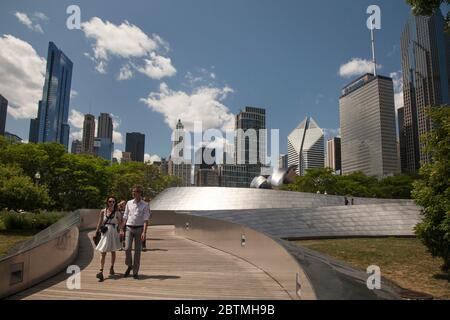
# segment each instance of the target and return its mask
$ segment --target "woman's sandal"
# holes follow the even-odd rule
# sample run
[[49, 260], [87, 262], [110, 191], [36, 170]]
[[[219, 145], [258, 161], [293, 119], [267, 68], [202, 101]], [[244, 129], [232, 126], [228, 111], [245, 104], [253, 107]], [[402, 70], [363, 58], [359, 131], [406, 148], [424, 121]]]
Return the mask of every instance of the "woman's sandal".
[[104, 281], [103, 270], [104, 269], [100, 269], [100, 271], [96, 276], [99, 280], [99, 282], [103, 282]]

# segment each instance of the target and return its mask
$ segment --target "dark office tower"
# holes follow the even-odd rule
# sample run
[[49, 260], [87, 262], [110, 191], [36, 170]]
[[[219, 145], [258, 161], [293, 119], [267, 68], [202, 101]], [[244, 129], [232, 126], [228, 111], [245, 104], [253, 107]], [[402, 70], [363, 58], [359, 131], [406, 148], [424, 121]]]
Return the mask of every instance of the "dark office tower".
[[404, 29], [401, 39], [402, 67], [403, 71], [404, 113], [405, 148], [406, 152], [405, 161], [405, 167], [408, 172], [417, 172], [422, 163], [429, 163], [430, 159], [429, 154], [425, 153], [419, 137], [425, 133], [429, 132], [432, 126], [430, 119], [425, 116], [425, 107], [450, 103], [450, 36], [444, 32], [445, 21], [439, 9], [432, 16], [428, 17], [411, 15]]
[[4, 135], [5, 133], [6, 120], [7, 114], [8, 100], [1, 95], [0, 96], [0, 135]]
[[[237, 130], [235, 140], [235, 160], [236, 164], [261, 164], [262, 159], [265, 163], [266, 149], [266, 136], [259, 130], [266, 129], [265, 113], [265, 109], [252, 107], [247, 107], [236, 116], [235, 121], [235, 129]], [[250, 129], [255, 129], [254, 134], [247, 130]]]
[[[39, 129], [39, 118], [37, 117], [35, 118], [30, 120], [29, 137], [29, 142], [32, 143], [38, 143]], [[39, 101], [38, 106], [38, 116], [41, 112], [42, 106], [42, 101]]]
[[134, 132], [132, 133], [126, 133], [126, 152], [130, 152], [131, 154], [131, 160], [133, 161], [140, 162], [144, 162], [145, 142], [145, 135], [141, 133]]
[[113, 134], [113, 122], [111, 117], [110, 114], [106, 113], [101, 113], [99, 117], [98, 118], [98, 126], [97, 137], [100, 138], [109, 138], [112, 142]]
[[83, 149], [82, 150], [83, 146], [82, 141], [81, 141], [77, 139], [72, 141], [71, 149], [71, 153], [74, 154], [81, 154]]
[[83, 149], [83, 153], [94, 154], [94, 150], [95, 128], [95, 116], [90, 114], [86, 114], [84, 118], [82, 143], [83, 145], [82, 151]]
[[328, 140], [327, 142], [327, 146], [326, 167], [328, 168], [332, 168], [335, 173], [340, 174], [341, 172], [341, 138], [339, 137], [335, 137], [333, 138]]
[[399, 151], [399, 155], [401, 167], [401, 172], [407, 172], [406, 159], [407, 152], [406, 149], [406, 137], [404, 125], [404, 111], [405, 109], [406, 108], [402, 107], [397, 110], [398, 114], [397, 118], [398, 124], [398, 135]]
[[45, 81], [43, 91], [42, 105], [38, 115], [39, 123], [38, 142], [56, 142], [65, 145], [68, 149], [69, 133], [70, 128], [68, 124], [68, 119], [73, 62], [60, 50], [56, 46], [53, 42], [49, 42]]

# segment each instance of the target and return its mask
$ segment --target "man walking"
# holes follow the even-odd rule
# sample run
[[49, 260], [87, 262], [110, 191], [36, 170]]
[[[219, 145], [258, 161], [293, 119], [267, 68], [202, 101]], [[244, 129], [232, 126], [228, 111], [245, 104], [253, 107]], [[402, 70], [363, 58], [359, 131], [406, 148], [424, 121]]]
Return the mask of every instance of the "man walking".
[[[125, 263], [128, 267], [124, 275], [125, 277], [129, 276], [132, 270], [134, 279], [138, 279], [138, 275], [140, 264], [140, 259], [142, 247], [142, 243], [146, 238], [146, 234], [149, 218], [150, 220], [150, 213], [149, 204], [142, 199], [143, 193], [143, 186], [134, 186], [132, 192], [133, 200], [128, 201], [126, 205], [122, 223], [121, 235], [125, 234], [125, 244], [126, 258]], [[131, 250], [133, 241], [135, 250], [134, 255], [134, 259], [132, 260]]]

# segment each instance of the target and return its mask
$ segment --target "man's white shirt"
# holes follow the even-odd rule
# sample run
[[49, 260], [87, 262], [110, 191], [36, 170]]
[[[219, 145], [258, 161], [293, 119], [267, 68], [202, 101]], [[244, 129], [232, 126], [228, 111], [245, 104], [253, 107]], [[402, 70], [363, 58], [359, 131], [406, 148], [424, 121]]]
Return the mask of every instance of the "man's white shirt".
[[151, 215], [148, 203], [142, 200], [137, 203], [134, 199], [129, 201], [128, 201], [126, 205], [124, 214], [123, 219], [127, 220], [126, 225], [135, 226], [143, 226], [145, 221], [149, 220]]

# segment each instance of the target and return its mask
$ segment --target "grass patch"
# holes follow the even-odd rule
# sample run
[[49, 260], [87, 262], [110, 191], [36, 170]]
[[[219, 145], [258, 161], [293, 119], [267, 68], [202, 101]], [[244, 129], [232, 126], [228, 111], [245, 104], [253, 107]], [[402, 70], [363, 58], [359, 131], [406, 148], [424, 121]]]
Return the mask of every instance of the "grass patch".
[[0, 257], [5, 256], [14, 246], [18, 245], [22, 242], [31, 239], [35, 234], [39, 232], [39, 230], [5, 230], [0, 232]]
[[426, 293], [433, 295], [436, 299], [450, 299], [450, 274], [441, 271], [442, 259], [434, 258], [427, 251], [426, 247], [417, 238], [363, 238], [341, 239], [307, 240], [293, 241], [293, 243], [318, 251], [330, 256], [338, 260], [344, 261], [356, 267], [365, 271], [369, 265], [377, 265], [380, 267], [382, 276], [396, 283], [403, 288]]

